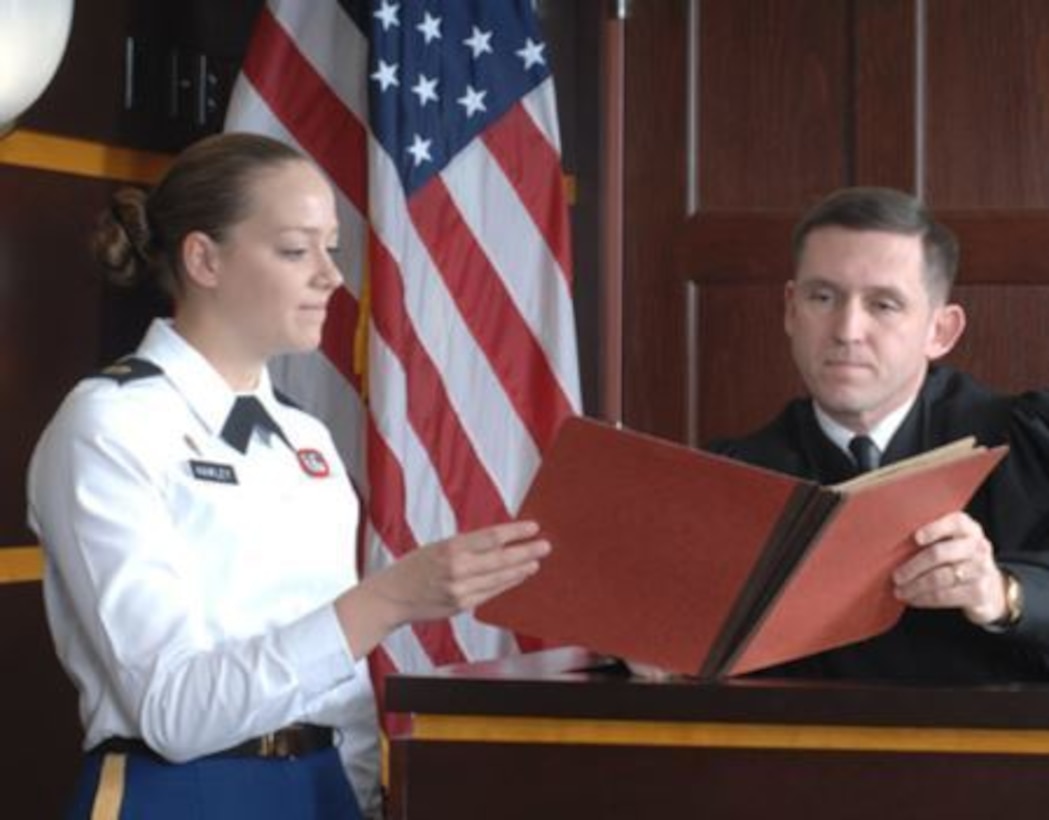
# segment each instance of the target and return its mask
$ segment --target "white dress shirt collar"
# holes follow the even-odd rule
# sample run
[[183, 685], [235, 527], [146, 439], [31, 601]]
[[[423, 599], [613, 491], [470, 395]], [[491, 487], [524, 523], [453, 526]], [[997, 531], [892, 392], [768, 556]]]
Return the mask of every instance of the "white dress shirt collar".
[[[238, 395], [203, 355], [174, 329], [170, 319], [154, 319], [138, 349], [137, 355], [158, 365], [208, 430], [215, 435], [219, 434]], [[276, 402], [268, 370], [264, 367], [260, 373], [258, 386], [250, 395], [255, 395], [273, 416]]]
[[[865, 434], [870, 437], [878, 448], [879, 453], [884, 453], [889, 443], [917, 399], [915, 395], [911, 400], [890, 413]], [[848, 444], [858, 433], [844, 426], [832, 418], [819, 406], [817, 402], [813, 401], [813, 407], [817, 422], [825, 435], [840, 449], [851, 458]]]

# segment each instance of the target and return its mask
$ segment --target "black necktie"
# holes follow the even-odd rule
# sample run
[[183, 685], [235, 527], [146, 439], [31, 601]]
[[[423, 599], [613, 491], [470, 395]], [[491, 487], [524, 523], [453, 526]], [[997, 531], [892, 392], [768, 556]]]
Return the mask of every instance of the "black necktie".
[[859, 472], [863, 473], [878, 468], [880, 454], [877, 446], [870, 437], [863, 435], [854, 436], [849, 442], [848, 448], [856, 463]]
[[220, 434], [225, 441], [242, 453], [246, 453], [250, 439], [256, 426], [276, 434], [290, 447], [291, 446], [283, 432], [257, 398], [253, 396], [239, 396], [235, 401]]

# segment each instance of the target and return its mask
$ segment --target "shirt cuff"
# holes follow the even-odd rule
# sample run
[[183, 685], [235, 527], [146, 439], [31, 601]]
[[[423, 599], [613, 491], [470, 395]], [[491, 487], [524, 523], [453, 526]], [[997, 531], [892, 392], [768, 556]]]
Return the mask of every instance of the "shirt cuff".
[[296, 671], [303, 693], [309, 696], [319, 695], [354, 677], [356, 661], [351, 652], [332, 605], [327, 605], [284, 627], [279, 634], [279, 649]]

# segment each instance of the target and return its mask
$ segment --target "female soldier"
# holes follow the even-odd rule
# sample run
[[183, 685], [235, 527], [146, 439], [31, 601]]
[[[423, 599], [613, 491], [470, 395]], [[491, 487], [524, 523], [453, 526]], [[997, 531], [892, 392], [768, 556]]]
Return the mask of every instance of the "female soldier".
[[353, 818], [359, 810], [332, 739], [335, 729], [349, 753], [352, 777], [367, 812], [377, 801], [377, 731], [365, 657], [388, 633], [412, 621], [440, 618], [473, 606], [530, 576], [549, 549], [531, 522], [515, 522], [460, 535], [412, 553], [386, 570], [358, 583], [352, 558], [359, 509], [326, 428], [275, 393], [265, 369], [269, 356], [318, 346], [328, 299], [341, 280], [333, 260], [338, 234], [333, 193], [320, 173], [294, 149], [261, 135], [227, 134], [206, 139], [183, 152], [154, 191], [119, 190], [95, 237], [96, 256], [121, 280], [155, 276], [174, 295], [174, 319], [154, 321], [134, 357], [80, 383], [66, 399], [36, 447], [28, 479], [30, 523], [46, 548], [46, 608], [59, 658], [78, 689], [87, 751], [70, 818]]

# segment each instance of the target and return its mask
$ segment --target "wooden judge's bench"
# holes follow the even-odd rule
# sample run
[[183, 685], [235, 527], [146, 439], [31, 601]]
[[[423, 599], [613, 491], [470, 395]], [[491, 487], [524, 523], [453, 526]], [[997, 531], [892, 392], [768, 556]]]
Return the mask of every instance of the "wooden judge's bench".
[[391, 803], [397, 820], [498, 820], [576, 818], [831, 818], [1021, 818], [1049, 816], [1049, 687], [918, 688], [777, 681], [700, 682], [687, 680], [644, 681], [628, 677], [615, 663], [578, 649], [559, 649], [497, 662], [445, 668], [427, 676], [395, 676], [387, 682], [388, 708], [413, 715], [413, 730], [391, 742]]

